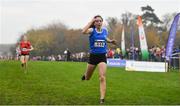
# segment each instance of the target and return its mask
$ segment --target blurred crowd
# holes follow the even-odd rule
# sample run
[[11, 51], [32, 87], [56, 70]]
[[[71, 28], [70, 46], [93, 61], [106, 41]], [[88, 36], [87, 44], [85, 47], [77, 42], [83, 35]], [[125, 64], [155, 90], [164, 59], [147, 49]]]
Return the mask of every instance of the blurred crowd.
[[[35, 60], [50, 61], [83, 61], [87, 61], [89, 55], [90, 54], [86, 52], [72, 53], [67, 47], [67, 49], [63, 51], [65, 52], [62, 54], [46, 56], [31, 56], [31, 60]], [[129, 47], [131, 48], [126, 48], [125, 54], [123, 54], [120, 48], [110, 49], [108, 49], [107, 56], [107, 58], [117, 58], [129, 60], [134, 60], [141, 61], [142, 54], [139, 48], [137, 47]], [[149, 53], [149, 60], [147, 61], [152, 61], [161, 62], [165, 61], [165, 48], [163, 45], [162, 47], [156, 46], [152, 46], [152, 47], [148, 49]], [[172, 58], [174, 57], [178, 57], [178, 53], [180, 52], [180, 47], [177, 47], [173, 49], [173, 54], [174, 54]], [[0, 54], [0, 59], [9, 60], [11, 60], [16, 59], [13, 56], [1, 56]], [[16, 58], [17, 60], [19, 56], [19, 55], [17, 54]]]
[[14, 56], [6, 55], [5, 56], [1, 55], [0, 56], [0, 60], [14, 60], [16, 58]]
[[35, 61], [37, 61], [35, 60], [48, 61], [74, 61], [83, 62], [87, 61], [88, 57], [88, 54], [84, 52], [79, 52], [81, 53], [74, 53], [70, 55], [65, 54], [61, 54], [48, 56], [35, 56], [30, 59]]
[[[127, 48], [124, 55], [123, 54], [121, 50], [120, 49], [120, 48], [113, 49], [109, 49], [107, 54], [108, 58], [119, 58], [129, 60], [136, 60], [140, 61], [142, 60], [141, 56], [142, 54], [139, 48], [137, 47], [129, 47], [131, 48]], [[161, 47], [157, 46], [152, 46], [152, 47], [148, 49], [149, 55], [149, 60], [147, 61], [152, 61], [161, 62], [165, 61], [165, 51], [166, 51], [164, 46]], [[180, 47], [175, 48], [173, 50], [173, 54], [177, 54], [172, 56], [174, 57], [178, 57], [177, 53], [179, 53], [180, 51]]]

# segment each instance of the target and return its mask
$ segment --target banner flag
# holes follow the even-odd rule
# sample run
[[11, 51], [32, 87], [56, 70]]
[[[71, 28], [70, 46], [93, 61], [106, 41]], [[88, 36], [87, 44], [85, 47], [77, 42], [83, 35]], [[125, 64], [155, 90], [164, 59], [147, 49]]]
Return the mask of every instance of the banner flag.
[[121, 48], [123, 56], [125, 56], [126, 51], [125, 48], [125, 38], [124, 31], [124, 27], [123, 27], [121, 39]]
[[166, 60], [170, 60], [170, 58], [172, 55], [174, 43], [176, 35], [177, 28], [178, 24], [179, 16], [180, 18], [180, 13], [179, 13], [174, 17], [173, 24], [172, 22], [169, 34], [168, 41], [166, 45]]
[[148, 60], [149, 58], [149, 54], [147, 44], [146, 38], [143, 26], [142, 21], [142, 20], [141, 16], [138, 16], [138, 24], [137, 22], [139, 31], [140, 47], [142, 55], [142, 60]]

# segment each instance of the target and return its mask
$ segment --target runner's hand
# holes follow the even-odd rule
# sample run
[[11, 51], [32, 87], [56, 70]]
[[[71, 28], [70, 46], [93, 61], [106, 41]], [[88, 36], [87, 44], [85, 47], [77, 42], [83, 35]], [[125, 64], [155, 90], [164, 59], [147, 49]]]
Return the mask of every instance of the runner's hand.
[[112, 41], [111, 39], [111, 43], [115, 45], [117, 45], [117, 41], [113, 39]]

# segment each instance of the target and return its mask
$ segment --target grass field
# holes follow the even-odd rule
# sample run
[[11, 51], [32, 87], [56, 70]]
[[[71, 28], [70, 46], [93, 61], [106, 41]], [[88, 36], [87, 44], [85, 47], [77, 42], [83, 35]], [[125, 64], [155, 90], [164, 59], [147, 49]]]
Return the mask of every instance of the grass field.
[[[64, 104], [69, 105], [86, 105], [84, 104], [99, 105], [99, 88], [98, 71], [96, 70], [91, 80], [87, 81], [82, 81], [80, 79], [86, 68], [86, 63], [70, 62], [29, 62], [28, 74], [24, 73], [20, 66], [20, 63], [16, 61], [0, 61], [0, 105], [8, 105], [13, 104], [20, 105], [29, 105], [33, 104], [38, 105], [38, 104], [45, 105], [51, 104], [52, 105], [56, 104], [59, 105]], [[180, 105], [180, 73], [176, 71], [173, 72], [163, 73], [133, 72], [127, 72], [122, 68], [108, 68], [107, 73], [107, 92], [105, 104], [108, 105], [122, 104], [127, 105], [137, 105], [144, 104], [151, 105], [155, 104], [160, 105]]]

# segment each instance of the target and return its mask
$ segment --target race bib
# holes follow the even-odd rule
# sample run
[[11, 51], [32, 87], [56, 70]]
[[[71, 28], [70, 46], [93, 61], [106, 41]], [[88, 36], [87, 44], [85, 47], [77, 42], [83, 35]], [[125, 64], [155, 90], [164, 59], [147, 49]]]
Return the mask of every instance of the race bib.
[[105, 45], [105, 40], [96, 40], [94, 44], [94, 47], [104, 47]]
[[27, 48], [22, 48], [22, 51], [27, 51]]

